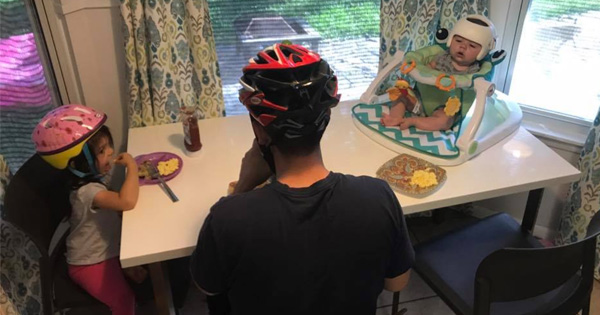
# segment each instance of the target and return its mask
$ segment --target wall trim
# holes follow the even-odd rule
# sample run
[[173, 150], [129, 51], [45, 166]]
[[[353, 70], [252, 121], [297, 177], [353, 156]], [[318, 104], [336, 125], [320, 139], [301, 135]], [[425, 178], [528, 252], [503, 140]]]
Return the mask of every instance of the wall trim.
[[535, 225], [533, 232], [533, 235], [538, 238], [554, 242], [555, 239], [558, 234], [558, 231], [544, 226], [539, 225]]
[[63, 105], [74, 103], [85, 104], [76, 64], [73, 57], [73, 53], [69, 34], [64, 21], [64, 16], [57, 11], [56, 0], [52, 2], [41, 0], [35, 0], [35, 5], [42, 29], [42, 34], [45, 39], [48, 48], [48, 52], [57, 83]]

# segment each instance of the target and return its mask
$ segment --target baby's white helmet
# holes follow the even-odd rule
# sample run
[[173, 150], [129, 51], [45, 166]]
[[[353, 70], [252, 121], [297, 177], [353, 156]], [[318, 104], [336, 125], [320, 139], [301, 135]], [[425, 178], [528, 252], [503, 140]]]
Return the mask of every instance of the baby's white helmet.
[[447, 44], [448, 48], [451, 45], [454, 35], [458, 35], [481, 45], [482, 49], [478, 55], [477, 60], [483, 59], [489, 52], [495, 48], [496, 40], [496, 33], [494, 25], [489, 19], [482, 15], [467, 15], [466, 17], [459, 19], [449, 34]]

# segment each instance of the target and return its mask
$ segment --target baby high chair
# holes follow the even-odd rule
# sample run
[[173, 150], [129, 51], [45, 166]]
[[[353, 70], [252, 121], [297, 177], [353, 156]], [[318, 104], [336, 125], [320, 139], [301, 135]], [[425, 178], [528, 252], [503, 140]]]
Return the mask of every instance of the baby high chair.
[[[523, 115], [518, 104], [508, 100], [505, 94], [495, 93], [495, 86], [491, 81], [494, 71], [494, 66], [503, 61], [505, 56], [504, 51], [489, 52], [494, 48], [495, 34], [492, 23], [483, 16], [476, 15], [468, 17], [457, 22], [451, 32], [441, 28], [436, 34], [436, 44], [405, 54], [399, 51], [391, 62], [381, 70], [377, 76], [360, 98], [361, 102], [352, 108], [354, 122], [358, 129], [375, 141], [396, 152], [405, 153], [407, 147], [425, 155], [422, 157], [435, 164], [449, 166], [461, 164], [485, 150], [517, 130]], [[379, 122], [383, 113], [388, 111], [391, 104], [387, 91], [399, 78], [414, 84], [419, 92], [421, 105], [425, 114], [429, 115], [440, 105], [452, 103], [451, 98], [455, 97], [454, 104], [457, 112], [455, 122], [451, 130], [431, 131], [418, 130], [414, 126], [402, 131], [396, 126], [385, 127]], [[471, 74], [457, 74], [449, 75], [429, 67], [429, 63], [439, 54], [449, 47], [453, 36], [457, 34], [470, 39], [477, 38], [482, 45], [482, 49], [478, 57], [481, 67], [478, 72]], [[488, 22], [489, 28], [468, 21], [472, 17]], [[407, 117], [412, 114], [407, 112]]]

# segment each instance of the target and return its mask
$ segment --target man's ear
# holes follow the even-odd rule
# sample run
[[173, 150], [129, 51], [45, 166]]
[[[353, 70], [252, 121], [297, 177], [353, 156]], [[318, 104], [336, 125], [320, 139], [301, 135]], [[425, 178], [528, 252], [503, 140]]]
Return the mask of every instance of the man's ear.
[[251, 122], [254, 133], [257, 140], [258, 144], [264, 146], [268, 146], [270, 145], [272, 140], [270, 136], [269, 136], [264, 127], [257, 122], [256, 120], [252, 119]]

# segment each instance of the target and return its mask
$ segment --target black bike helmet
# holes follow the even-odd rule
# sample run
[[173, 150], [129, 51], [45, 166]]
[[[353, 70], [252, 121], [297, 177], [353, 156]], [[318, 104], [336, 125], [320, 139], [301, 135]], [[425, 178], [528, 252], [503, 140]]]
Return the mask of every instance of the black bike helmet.
[[276, 44], [258, 53], [256, 57], [250, 60], [248, 65], [243, 68], [243, 75], [240, 79], [241, 88], [239, 92], [239, 98], [249, 111], [251, 116], [259, 123], [266, 128], [267, 132], [276, 140], [281, 137], [291, 139], [298, 138], [324, 130], [329, 121], [328, 110], [338, 104], [340, 96], [337, 92], [337, 79], [327, 62], [321, 59], [319, 55], [299, 45]]

